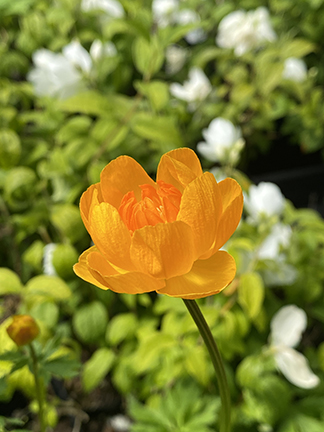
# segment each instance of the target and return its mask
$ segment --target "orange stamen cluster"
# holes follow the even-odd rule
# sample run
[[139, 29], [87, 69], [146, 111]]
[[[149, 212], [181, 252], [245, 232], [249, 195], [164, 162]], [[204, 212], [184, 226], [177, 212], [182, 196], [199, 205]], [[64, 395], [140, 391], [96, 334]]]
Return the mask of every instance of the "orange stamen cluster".
[[120, 215], [127, 228], [132, 232], [147, 225], [153, 226], [159, 223], [172, 222], [176, 220], [179, 210], [182, 195], [178, 189], [171, 185], [160, 180], [161, 181], [157, 181], [157, 188], [147, 184], [141, 185], [141, 201], [138, 202], [133, 191], [131, 191], [125, 194], [118, 209]]

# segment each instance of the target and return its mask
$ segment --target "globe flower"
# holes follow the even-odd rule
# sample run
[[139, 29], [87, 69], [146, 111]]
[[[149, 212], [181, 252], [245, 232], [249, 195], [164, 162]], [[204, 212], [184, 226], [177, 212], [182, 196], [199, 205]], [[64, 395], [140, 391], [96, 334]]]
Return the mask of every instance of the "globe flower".
[[191, 149], [181, 148], [163, 155], [158, 167], [156, 181], [153, 181], [135, 160], [127, 156], [122, 156], [112, 161], [103, 169], [99, 183], [90, 186], [81, 198], [80, 205], [81, 216], [94, 244], [80, 256], [79, 261], [74, 267], [75, 273], [83, 279], [105, 290], [109, 289], [116, 292], [134, 294], [154, 291], [174, 297], [189, 299], [201, 298], [218, 293], [222, 290], [233, 280], [236, 270], [235, 262], [232, 256], [220, 249], [233, 234], [241, 218], [243, 199], [241, 188], [235, 180], [228, 178], [218, 183], [210, 172], [203, 173], [198, 157]]
[[14, 315], [13, 320], [10, 326], [6, 329], [9, 336], [18, 346], [22, 346], [31, 343], [38, 335], [40, 330], [35, 320], [31, 316], [27, 315]]

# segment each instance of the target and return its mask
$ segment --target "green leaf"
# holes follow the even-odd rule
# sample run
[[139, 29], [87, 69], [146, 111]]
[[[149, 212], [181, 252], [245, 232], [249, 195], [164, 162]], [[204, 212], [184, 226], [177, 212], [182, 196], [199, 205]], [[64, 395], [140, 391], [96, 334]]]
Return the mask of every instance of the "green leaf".
[[101, 348], [96, 351], [92, 356], [84, 365], [82, 376], [82, 380], [83, 386], [86, 392], [89, 392], [95, 388], [104, 378], [111, 369], [115, 359], [115, 355], [113, 351], [107, 348]]
[[131, 127], [134, 132], [141, 137], [147, 139], [159, 142], [166, 144], [172, 144], [176, 147], [180, 147], [183, 143], [180, 132], [176, 126], [175, 122], [173, 117], [169, 117], [155, 116], [151, 114], [145, 113], [137, 113], [133, 118], [131, 123]]
[[280, 52], [281, 56], [285, 58], [294, 57], [301, 58], [315, 50], [315, 45], [309, 41], [304, 39], [299, 39], [297, 38], [295, 39], [287, 42], [281, 47]]
[[29, 280], [27, 284], [24, 293], [26, 299], [29, 303], [33, 303], [38, 300], [40, 302], [46, 300], [44, 299], [55, 301], [63, 301], [69, 299], [71, 296], [71, 292], [69, 287], [63, 280], [58, 277], [54, 276], [43, 275], [39, 275]]
[[238, 292], [238, 299], [239, 303], [242, 307], [248, 314], [251, 319], [256, 318], [261, 310], [264, 298], [264, 286], [263, 281], [261, 277], [258, 273], [252, 272], [243, 274], [240, 279], [240, 284]]
[[52, 328], [57, 324], [59, 315], [59, 309], [57, 305], [51, 302], [41, 302], [43, 303], [38, 303], [32, 308], [30, 313], [34, 318], [39, 320], [45, 323], [47, 327]]
[[110, 110], [111, 108], [110, 104], [107, 98], [103, 96], [99, 93], [95, 91], [86, 91], [88, 92], [78, 94], [60, 103], [60, 108], [64, 111], [71, 113], [79, 113], [91, 115], [103, 115], [107, 113], [107, 110]]
[[51, 221], [56, 228], [73, 243], [77, 241], [85, 235], [85, 229], [83, 225], [78, 207], [74, 205], [70, 204], [59, 204], [53, 207], [51, 215]]
[[64, 356], [60, 357], [48, 361], [42, 366], [43, 370], [55, 376], [65, 378], [71, 378], [78, 375], [80, 367], [80, 363], [69, 355]]
[[163, 47], [160, 44], [157, 38], [152, 36], [151, 40], [148, 40], [142, 37], [138, 37], [135, 41], [133, 45], [133, 57], [136, 68], [145, 76], [151, 76], [155, 73], [159, 71], [162, 66], [164, 59]]
[[13, 294], [17, 294], [21, 293], [22, 287], [22, 285], [18, 275], [11, 270], [7, 268], [2, 267], [1, 269], [0, 267], [0, 295]]
[[80, 340], [86, 343], [94, 343], [104, 335], [108, 321], [108, 314], [106, 309], [102, 303], [98, 301], [93, 302], [85, 305], [76, 311], [73, 317], [73, 327], [75, 332]]
[[170, 98], [169, 90], [169, 86], [165, 82], [161, 81], [152, 81], [148, 83], [142, 82], [136, 82], [135, 85], [143, 95], [144, 95], [149, 99], [151, 104], [154, 109], [158, 111], [164, 108], [167, 104]]
[[106, 338], [107, 342], [113, 345], [116, 345], [128, 338], [133, 336], [135, 333], [138, 325], [136, 316], [132, 313], [126, 313], [122, 314], [119, 314], [112, 319], [109, 323], [109, 326], [107, 327]]

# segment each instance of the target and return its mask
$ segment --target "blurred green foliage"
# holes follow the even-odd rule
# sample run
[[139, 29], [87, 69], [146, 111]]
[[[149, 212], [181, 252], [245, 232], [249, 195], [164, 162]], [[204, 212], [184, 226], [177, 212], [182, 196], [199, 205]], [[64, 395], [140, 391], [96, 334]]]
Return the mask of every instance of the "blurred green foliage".
[[[297, 145], [309, 153], [324, 148], [324, 92], [324, 2], [320, 0], [277, 1], [237, 0], [224, 2], [188, 0], [185, 6], [199, 12], [207, 39], [196, 45], [187, 44], [184, 37], [196, 24], [159, 27], [153, 22], [150, 0], [121, 0], [126, 16], [105, 21], [102, 11], [82, 11], [79, 0], [2, 0], [0, 4], [0, 263], [0, 311], [4, 318], [0, 326], [0, 399], [8, 401], [16, 389], [24, 391], [30, 400], [34, 399], [34, 385], [28, 367], [13, 371], [9, 353], [14, 349], [5, 332], [11, 312], [28, 313], [40, 324], [39, 351], [46, 351], [58, 334], [57, 359], [45, 362], [48, 374], [71, 379], [82, 351], [87, 353], [80, 373], [84, 393], [92, 392], [107, 376], [129, 404], [129, 413], [135, 421], [131, 431], [211, 431], [219, 408], [215, 378], [208, 356], [192, 320], [179, 300], [153, 294], [130, 296], [101, 291], [77, 278], [71, 269], [79, 254], [89, 246], [91, 240], [83, 226], [78, 209], [79, 198], [89, 185], [99, 180], [102, 168], [112, 159], [122, 154], [132, 155], [153, 176], [162, 153], [184, 145], [195, 149], [203, 130], [216, 116], [222, 116], [241, 126], [246, 143], [245, 159], [267, 151], [275, 140]], [[323, 430], [324, 358], [323, 338], [324, 314], [324, 221], [312, 210], [297, 210], [287, 201], [282, 220], [292, 228], [290, 247], [282, 250], [283, 260], [259, 259], [258, 250], [277, 220], [254, 226], [244, 220], [227, 246], [237, 261], [238, 277], [224, 293], [199, 302], [225, 359], [234, 410], [233, 432], [318, 432]], [[97, 65], [93, 75], [86, 77], [86, 89], [65, 100], [48, 96], [38, 97], [26, 78], [33, 66], [32, 54], [43, 47], [56, 53], [73, 40], [78, 40], [88, 51], [94, 39], [115, 43], [117, 55]], [[322, 382], [312, 390], [300, 389], [287, 381], [277, 370], [269, 346], [270, 322], [274, 313], [285, 304], [295, 304], [306, 311], [310, 323], [299, 347]], [[218, 24], [225, 15], [237, 9], [254, 9], [261, 5], [268, 7], [278, 39], [262, 49], [238, 57], [231, 51], [215, 46]], [[186, 103], [171, 97], [169, 83], [186, 81], [191, 66], [198, 66], [205, 71], [213, 87], [212, 93], [191, 112]], [[307, 79], [301, 83], [281, 79], [284, 62], [289, 57], [304, 58], [308, 68]], [[172, 76], [167, 70], [166, 49], [175, 44], [187, 51], [184, 66]], [[56, 243], [52, 261], [56, 274], [43, 274], [44, 245]], [[247, 192], [249, 182], [239, 170], [232, 174]], [[51, 399], [49, 406], [54, 409], [60, 402]]]

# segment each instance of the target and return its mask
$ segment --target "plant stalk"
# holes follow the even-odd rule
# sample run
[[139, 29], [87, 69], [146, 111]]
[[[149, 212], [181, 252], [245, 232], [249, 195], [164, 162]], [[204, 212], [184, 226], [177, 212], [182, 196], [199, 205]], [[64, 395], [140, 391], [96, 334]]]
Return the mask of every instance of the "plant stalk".
[[220, 417], [220, 432], [230, 432], [231, 424], [231, 402], [229, 389], [225, 372], [221, 356], [218, 349], [209, 327], [198, 305], [195, 300], [182, 299], [183, 300], [197, 327], [202, 337], [209, 352], [210, 357], [214, 367], [218, 383], [222, 406]]
[[39, 373], [38, 361], [36, 353], [32, 344], [31, 342], [29, 345], [32, 360], [35, 383], [36, 396], [39, 408], [38, 412], [38, 416], [40, 425], [40, 431], [42, 432], [46, 432], [46, 425], [44, 413], [44, 407], [45, 403], [44, 396], [44, 390]]

